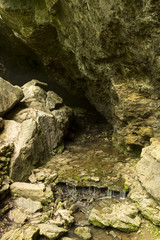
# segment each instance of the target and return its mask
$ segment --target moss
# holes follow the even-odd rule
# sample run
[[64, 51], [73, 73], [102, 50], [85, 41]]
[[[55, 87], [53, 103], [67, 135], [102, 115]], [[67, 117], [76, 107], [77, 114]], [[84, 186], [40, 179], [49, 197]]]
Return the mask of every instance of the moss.
[[105, 226], [97, 220], [95, 219], [90, 221], [93, 225], [101, 228], [105, 228]]

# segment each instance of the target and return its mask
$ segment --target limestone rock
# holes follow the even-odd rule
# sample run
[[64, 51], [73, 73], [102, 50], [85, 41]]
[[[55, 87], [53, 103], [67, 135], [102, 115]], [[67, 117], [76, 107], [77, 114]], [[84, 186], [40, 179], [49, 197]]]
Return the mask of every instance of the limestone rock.
[[[51, 91], [46, 92], [46, 91], [42, 89], [42, 87], [48, 85], [45, 83], [41, 82], [37, 80], [33, 80], [27, 83], [22, 87], [24, 94], [23, 102], [25, 102], [28, 106], [33, 107], [40, 110], [40, 109], [53, 111], [57, 106], [61, 106], [63, 102], [63, 99], [56, 94], [55, 92]], [[41, 103], [39, 104], [36, 103]]]
[[92, 235], [91, 237], [91, 231], [89, 227], [77, 227], [74, 232], [76, 235], [85, 240], [87, 240], [91, 239]]
[[38, 226], [40, 230], [40, 235], [43, 235], [51, 240], [53, 240], [57, 239], [65, 234], [67, 231], [66, 229], [58, 227], [58, 226], [51, 224], [39, 224]]
[[[50, 114], [30, 108], [19, 111], [14, 117], [14, 120], [6, 120], [4, 130], [0, 136], [0, 141], [4, 141], [14, 143], [15, 146], [14, 153], [11, 159], [10, 172], [11, 178], [15, 181], [22, 181], [27, 179], [35, 165], [38, 164], [42, 164], [51, 154], [61, 141], [69, 125], [69, 118], [71, 111], [66, 110], [68, 109], [57, 110], [55, 117], [50, 111]], [[10, 134], [12, 131], [12, 135]]]
[[52, 111], [53, 110], [57, 107], [61, 105], [62, 105], [63, 101], [63, 99], [57, 95], [57, 94], [52, 91], [48, 91], [47, 94], [46, 103], [46, 107], [50, 110]]
[[25, 240], [34, 240], [38, 239], [39, 228], [32, 226], [25, 226], [26, 228], [24, 232], [23, 231], [24, 239]]
[[24, 211], [30, 213], [34, 213], [38, 211], [42, 210], [42, 204], [38, 201], [32, 201], [32, 200], [28, 198], [29, 199], [24, 198], [20, 197], [22, 198], [16, 198], [14, 201], [15, 204], [17, 208], [22, 209], [26, 210]]
[[11, 230], [3, 235], [1, 239], [2, 240], [23, 240], [23, 234], [21, 230], [22, 229], [17, 228], [19, 229], [13, 230]]
[[39, 169], [34, 169], [32, 172], [31, 176], [29, 178], [30, 182], [34, 183], [39, 182], [54, 182], [57, 177], [58, 176], [56, 172], [54, 172], [50, 169], [44, 168], [37, 168]]
[[106, 226], [110, 226], [114, 228], [116, 228], [122, 231], [129, 232], [138, 230], [138, 226], [139, 227], [141, 223], [141, 219], [138, 215], [138, 211], [139, 211], [135, 205], [135, 204], [126, 201], [124, 202], [123, 202], [115, 204], [111, 204], [110, 206], [98, 208], [94, 207], [96, 208], [91, 209], [89, 216], [89, 219], [92, 224], [96, 226], [102, 227], [102, 228]]
[[72, 225], [74, 221], [74, 217], [72, 216], [71, 215], [70, 211], [66, 209], [60, 209], [55, 213], [55, 217], [56, 216], [60, 215], [61, 217], [64, 221], [66, 226], [71, 226]]
[[142, 185], [150, 195], [154, 197], [157, 201], [160, 201], [160, 190], [159, 192], [160, 186], [160, 174], [159, 176], [160, 168], [160, 154], [159, 156], [160, 150], [160, 140], [158, 139], [152, 139], [151, 141], [151, 145], [147, 147], [143, 148], [141, 156], [141, 160], [138, 162], [136, 167], [137, 171], [138, 178], [140, 181]]
[[17, 195], [19, 197], [29, 198], [33, 200], [34, 201], [42, 201], [46, 200], [44, 190], [45, 192], [45, 188], [44, 184], [34, 184], [19, 182], [15, 182], [11, 185], [10, 189], [11, 187], [11, 194], [13, 195]]
[[132, 185], [131, 190], [129, 193], [129, 197], [135, 202], [136, 202], [138, 208], [143, 216], [148, 219], [154, 224], [160, 226], [160, 205], [152, 198], [150, 194], [148, 194], [146, 190], [142, 187], [139, 181], [135, 181]]
[[28, 228], [21, 230], [23, 229], [18, 228], [14, 230], [11, 230], [3, 235], [1, 239], [2, 240], [36, 240], [38, 239], [38, 235], [39, 229], [37, 227], [29, 226], [25, 226]]
[[14, 107], [23, 97], [23, 92], [20, 87], [16, 86], [14, 86], [8, 82], [1, 78], [0, 79], [0, 111], [0, 116], [2, 116], [8, 111]]
[[25, 222], [27, 218], [27, 214], [18, 209], [14, 209], [9, 212], [9, 216], [10, 220], [15, 222], [16, 223], [23, 224]]

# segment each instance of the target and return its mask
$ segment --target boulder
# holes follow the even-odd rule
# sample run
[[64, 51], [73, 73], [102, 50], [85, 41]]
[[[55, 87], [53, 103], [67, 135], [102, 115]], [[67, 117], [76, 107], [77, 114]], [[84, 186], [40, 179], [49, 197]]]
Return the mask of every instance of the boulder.
[[25, 212], [30, 213], [34, 213], [38, 211], [42, 210], [42, 204], [38, 201], [32, 201], [32, 200], [28, 198], [28, 199], [21, 197], [20, 198], [16, 198], [14, 201], [14, 205], [15, 204], [17, 208], [25, 210]]
[[66, 226], [71, 226], [72, 225], [74, 221], [74, 217], [72, 215], [71, 217], [71, 212], [69, 210], [65, 209], [60, 209], [55, 213], [55, 217], [56, 216], [60, 215], [62, 219], [63, 219]]
[[14, 210], [10, 210], [9, 214], [9, 218], [10, 220], [15, 222], [16, 223], [20, 224], [24, 224], [24, 223], [27, 219], [27, 214], [18, 209], [12, 209]]
[[143, 188], [139, 181], [135, 181], [132, 185], [131, 187], [131, 191], [130, 191], [128, 196], [135, 202], [136, 202], [136, 204], [141, 213], [145, 218], [150, 220], [153, 224], [160, 226], [160, 205], [158, 205], [157, 201], [156, 201], [152, 198], [150, 194], [148, 194], [144, 187]]
[[77, 236], [85, 240], [90, 240], [92, 236], [91, 235], [91, 231], [89, 227], [77, 227], [74, 232]]
[[54, 150], [60, 143], [69, 125], [69, 119], [72, 111], [68, 108], [63, 107], [62, 109], [56, 110], [56, 114], [48, 113], [31, 108], [27, 108], [19, 111], [14, 117], [13, 120], [5, 120], [5, 127], [0, 137], [0, 141], [4, 141], [14, 143], [15, 146], [14, 153], [11, 159], [10, 172], [10, 177], [15, 181], [20, 181], [27, 180], [33, 168], [38, 165], [42, 165], [52, 154]]
[[92, 208], [89, 214], [89, 220], [93, 225], [104, 228], [105, 227], [111, 227], [116, 228], [122, 231], [128, 232], [137, 231], [141, 223], [141, 219], [138, 215], [139, 210], [138, 209], [135, 204], [125, 201], [126, 202], [122, 202], [114, 204], [114, 203], [109, 205], [105, 207], [96, 207]]
[[144, 148], [143, 149], [141, 154], [141, 158], [136, 167], [137, 173], [138, 178], [142, 185], [151, 196], [155, 198], [156, 201], [160, 201], [160, 190], [159, 192], [160, 186], [160, 143], [160, 139], [154, 138], [152, 138], [151, 141], [151, 145]]
[[40, 230], [40, 235], [43, 235], [51, 240], [53, 240], [57, 239], [62, 236], [67, 232], [67, 230], [63, 228], [61, 228], [53, 224], [39, 224], [38, 226]]
[[11, 194], [15, 196], [27, 198], [29, 198], [34, 201], [42, 201], [40, 202], [46, 201], [45, 192], [45, 185], [43, 184], [35, 184], [20, 182], [15, 182], [11, 185], [10, 190], [11, 188]]
[[[43, 82], [41, 82], [37, 80], [33, 80], [22, 86], [24, 87], [22, 87], [24, 95], [23, 102], [25, 102], [28, 106], [33, 107], [40, 110], [40, 108], [43, 109], [52, 111], [57, 107], [62, 106], [63, 102], [63, 99], [55, 93], [56, 92], [50, 91], [46, 92], [46, 91], [42, 89], [45, 86], [47, 86], [47, 84]], [[37, 104], [38, 103], [40, 104]]]
[[23, 97], [23, 92], [21, 88], [17, 86], [14, 86], [8, 82], [1, 78], [0, 79], [0, 111], [0, 117], [4, 115], [7, 112], [13, 108]]

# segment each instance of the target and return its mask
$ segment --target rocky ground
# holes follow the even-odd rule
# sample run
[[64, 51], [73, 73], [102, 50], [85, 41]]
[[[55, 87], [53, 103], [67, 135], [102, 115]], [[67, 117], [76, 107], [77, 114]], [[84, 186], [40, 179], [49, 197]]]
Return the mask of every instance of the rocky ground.
[[[107, 126], [102, 122], [98, 124], [89, 124], [80, 132], [72, 132], [64, 151], [55, 156], [43, 166], [34, 170], [29, 178], [28, 183], [13, 183], [11, 186], [11, 195], [1, 207], [1, 235], [3, 240], [8, 239], [61, 239], [65, 240], [74, 239], [88, 239], [99, 240], [104, 239], [108, 240], [115, 239], [135, 239], [152, 240], [158, 238], [159, 229], [143, 218], [139, 213], [139, 209], [131, 197], [133, 194], [128, 187], [130, 188], [135, 177], [135, 166], [138, 159], [132, 158], [128, 158], [122, 154], [118, 154], [117, 150], [112, 146], [107, 134]], [[123, 196], [119, 194], [126, 190], [128, 196]], [[123, 231], [138, 231], [137, 233], [123, 233]], [[113, 164], [105, 166], [109, 158]], [[108, 188], [107, 183], [110, 187], [110, 192], [107, 193]], [[125, 181], [119, 181], [119, 178], [126, 179]], [[97, 172], [94, 170], [98, 168]], [[118, 227], [120, 231], [116, 230]]]

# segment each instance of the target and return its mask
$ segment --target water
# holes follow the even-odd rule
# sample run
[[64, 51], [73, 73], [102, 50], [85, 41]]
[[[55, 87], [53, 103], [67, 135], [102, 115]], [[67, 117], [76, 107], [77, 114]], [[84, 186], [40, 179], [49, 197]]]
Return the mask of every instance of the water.
[[126, 196], [126, 191], [124, 190], [120, 192], [120, 200], [125, 200]]
[[111, 191], [108, 187], [107, 191], [107, 195], [106, 198], [111, 199], [112, 197], [112, 189]]

